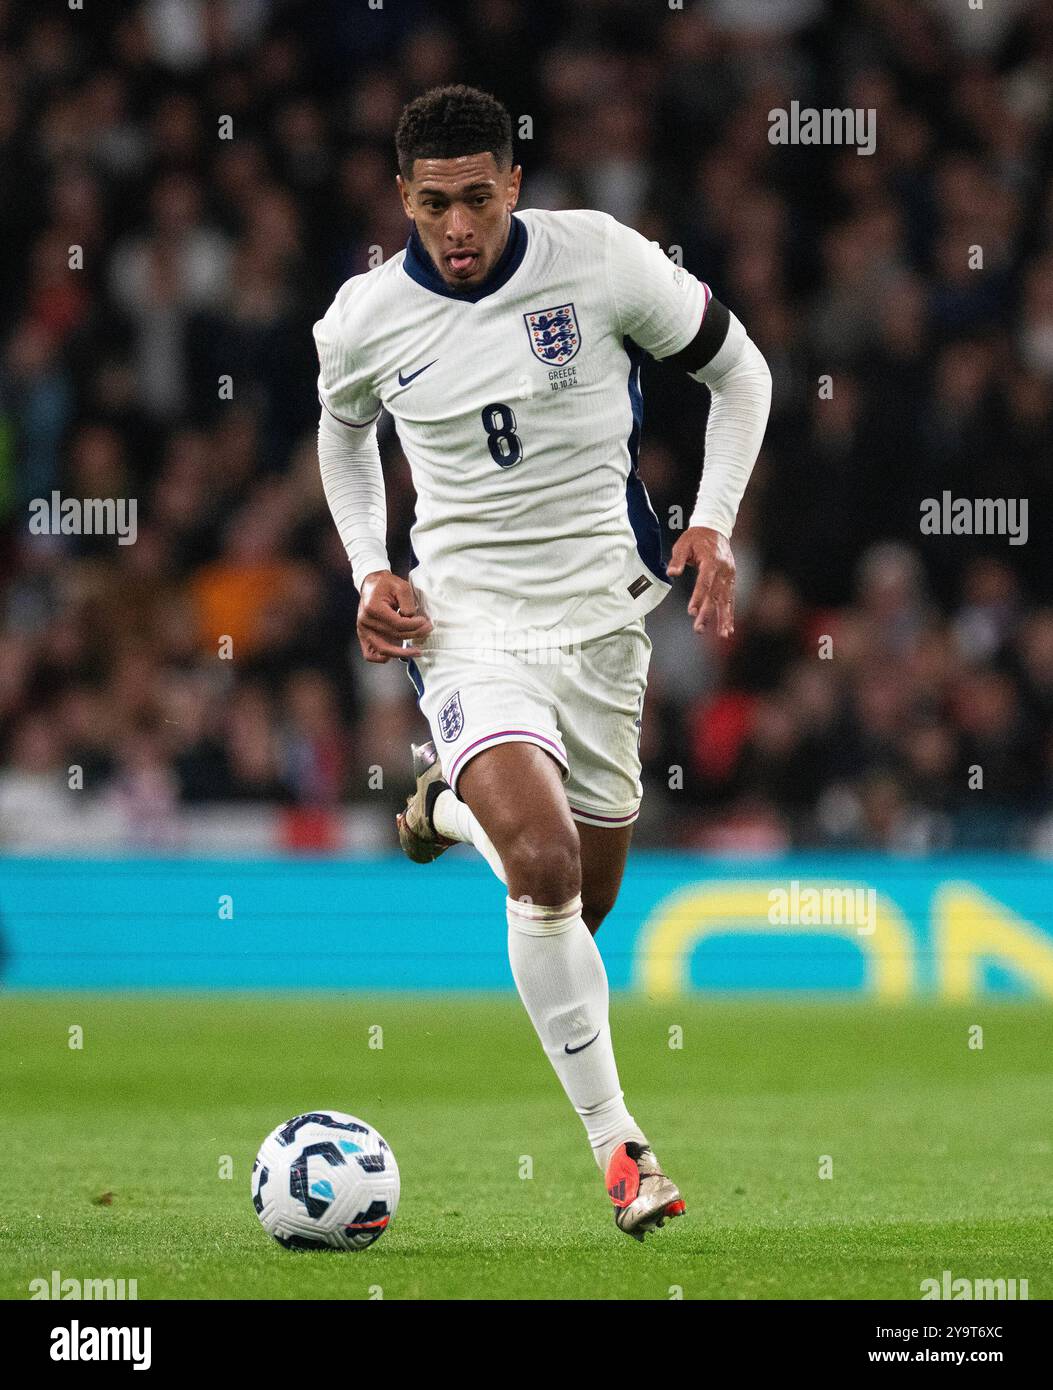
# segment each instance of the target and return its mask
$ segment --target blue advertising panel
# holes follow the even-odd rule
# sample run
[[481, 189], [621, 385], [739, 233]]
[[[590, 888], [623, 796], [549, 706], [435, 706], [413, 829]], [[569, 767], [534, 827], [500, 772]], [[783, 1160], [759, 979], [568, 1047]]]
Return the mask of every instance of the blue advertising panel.
[[[513, 988], [505, 946], [504, 887], [472, 853], [455, 851], [433, 866], [416, 866], [396, 857], [356, 860], [10, 859], [0, 864], [0, 980], [11, 989], [219, 989], [504, 990]], [[1048, 862], [1003, 856], [902, 860], [873, 856], [800, 855], [776, 860], [724, 860], [643, 852], [633, 855], [618, 903], [598, 935], [612, 988], [638, 990], [658, 999], [686, 992], [838, 992], [891, 1001], [916, 997], [967, 999], [994, 992], [1053, 996], [1053, 873]]]

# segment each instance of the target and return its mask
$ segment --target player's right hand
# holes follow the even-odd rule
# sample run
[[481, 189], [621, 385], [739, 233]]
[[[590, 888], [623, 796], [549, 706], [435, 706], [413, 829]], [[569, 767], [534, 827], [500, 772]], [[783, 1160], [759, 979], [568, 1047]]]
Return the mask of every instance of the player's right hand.
[[362, 583], [357, 620], [357, 632], [363, 654], [368, 662], [385, 663], [391, 659], [411, 659], [420, 655], [420, 649], [414, 646], [402, 646], [404, 639], [421, 639], [431, 632], [433, 625], [427, 617], [418, 613], [416, 599], [411, 584], [388, 571], [377, 571], [368, 575]]

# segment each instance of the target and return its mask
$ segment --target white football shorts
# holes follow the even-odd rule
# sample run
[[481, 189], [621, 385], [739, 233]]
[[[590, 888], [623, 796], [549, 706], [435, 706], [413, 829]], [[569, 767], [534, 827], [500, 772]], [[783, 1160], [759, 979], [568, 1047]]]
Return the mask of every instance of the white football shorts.
[[555, 646], [547, 640], [514, 650], [455, 649], [423, 644], [420, 657], [407, 663], [447, 781], [455, 791], [460, 774], [471, 759], [485, 749], [506, 742], [528, 742], [543, 748], [562, 766], [565, 790], [573, 817], [582, 823], [611, 828], [628, 825], [637, 819], [642, 794], [639, 746], [644, 696], [651, 648], [642, 616], [618, 631], [581, 643]]

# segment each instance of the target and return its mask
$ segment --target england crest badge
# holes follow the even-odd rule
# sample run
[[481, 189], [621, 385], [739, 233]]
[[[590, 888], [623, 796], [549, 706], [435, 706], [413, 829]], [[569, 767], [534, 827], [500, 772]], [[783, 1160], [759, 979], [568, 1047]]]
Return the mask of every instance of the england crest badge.
[[574, 305], [571, 303], [523, 314], [533, 353], [541, 361], [551, 366], [563, 366], [577, 354], [581, 344], [581, 338]]
[[463, 712], [458, 691], [443, 705], [438, 714], [438, 721], [440, 734], [444, 742], [454, 742], [462, 731], [464, 724]]

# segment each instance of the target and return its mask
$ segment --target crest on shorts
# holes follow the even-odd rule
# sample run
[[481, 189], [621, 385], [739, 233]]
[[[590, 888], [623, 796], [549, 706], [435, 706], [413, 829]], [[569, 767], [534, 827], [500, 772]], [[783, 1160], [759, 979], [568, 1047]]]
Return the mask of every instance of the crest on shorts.
[[453, 742], [460, 734], [464, 725], [464, 719], [458, 690], [443, 706], [438, 713], [438, 721], [441, 738], [446, 742]]
[[577, 353], [582, 342], [573, 302], [529, 313], [523, 314], [534, 355], [543, 362], [552, 366], [561, 366], [570, 361]]

